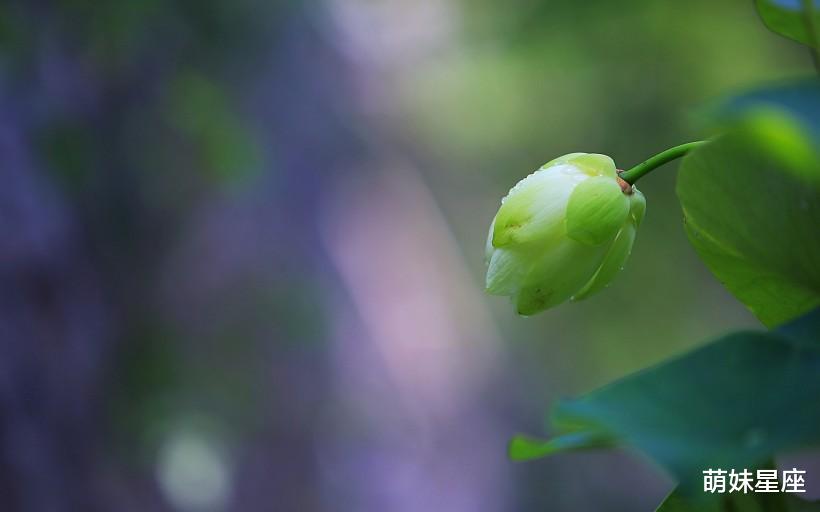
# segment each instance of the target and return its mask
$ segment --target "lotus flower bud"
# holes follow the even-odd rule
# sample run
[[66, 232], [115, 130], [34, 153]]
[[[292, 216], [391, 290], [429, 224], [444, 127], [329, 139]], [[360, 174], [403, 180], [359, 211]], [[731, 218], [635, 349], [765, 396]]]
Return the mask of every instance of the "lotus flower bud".
[[510, 296], [520, 314], [531, 315], [569, 300], [581, 300], [606, 287], [623, 266], [631, 251], [637, 230], [645, 211], [645, 198], [637, 189], [619, 178], [614, 162], [610, 157], [598, 154], [572, 153], [553, 160], [519, 182], [509, 191], [491, 225], [486, 246], [487, 271], [486, 288], [489, 294]]

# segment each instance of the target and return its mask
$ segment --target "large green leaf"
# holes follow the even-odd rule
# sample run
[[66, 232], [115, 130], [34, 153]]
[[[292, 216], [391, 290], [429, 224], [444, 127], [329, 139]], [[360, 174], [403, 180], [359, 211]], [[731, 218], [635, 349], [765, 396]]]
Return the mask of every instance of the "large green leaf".
[[720, 281], [768, 326], [775, 326], [820, 305], [820, 156], [819, 152], [820, 88], [815, 82], [792, 87], [750, 94], [733, 101], [718, 112], [719, 121], [729, 125], [728, 131], [714, 141], [695, 150], [684, 159], [678, 178], [677, 191], [684, 213], [686, 231], [697, 252]]
[[759, 14], [765, 25], [773, 32], [814, 48], [818, 48], [818, 38], [820, 27], [820, 1], [816, 0], [756, 0], [755, 3]]
[[820, 408], [816, 405], [820, 390], [820, 334], [817, 330], [819, 310], [815, 310], [806, 317], [781, 331], [734, 333], [676, 359], [629, 376], [577, 399], [560, 402], [552, 414], [553, 427], [561, 434], [539, 450], [538, 444], [530, 439], [525, 450], [511, 451], [512, 458], [525, 459], [571, 449], [575, 450], [616, 443], [634, 447], [668, 470], [680, 483], [684, 494], [701, 489], [703, 469], [711, 468], [758, 468], [778, 453], [813, 445], [820, 441]]

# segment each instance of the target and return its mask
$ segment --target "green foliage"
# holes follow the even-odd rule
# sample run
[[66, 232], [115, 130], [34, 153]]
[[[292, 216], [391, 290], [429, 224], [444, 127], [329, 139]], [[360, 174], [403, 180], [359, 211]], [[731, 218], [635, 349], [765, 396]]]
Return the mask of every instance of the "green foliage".
[[[820, 82], [812, 80], [736, 95], [707, 113], [717, 137], [691, 151], [682, 163], [676, 190], [684, 214], [685, 230], [698, 255], [719, 281], [772, 331], [745, 331], [728, 334], [684, 355], [629, 376], [576, 399], [563, 401], [553, 408], [551, 423], [556, 436], [546, 441], [520, 435], [509, 443], [509, 456], [515, 460], [529, 460], [564, 452], [615, 446], [630, 446], [660, 465], [680, 483], [659, 509], [664, 512], [715, 511], [729, 510], [790, 512], [820, 510], [820, 504], [807, 502], [791, 495], [713, 495], [702, 492], [702, 470], [710, 468], [767, 468], [778, 454], [820, 445], [820, 410], [815, 406], [820, 387], [817, 371], [820, 366]], [[818, 32], [820, 25], [820, 3], [816, 0], [756, 0], [758, 12], [769, 29], [809, 46], [820, 71]], [[595, 227], [607, 232], [607, 222]], [[722, 75], [736, 76], [724, 67]], [[592, 239], [599, 233], [586, 229]]]
[[[519, 438], [512, 443], [510, 455], [517, 459], [617, 443], [637, 448], [670, 471], [687, 491], [698, 488], [704, 467], [758, 467], [778, 452], [798, 448], [820, 441], [820, 410], [815, 405], [815, 398], [820, 392], [820, 379], [816, 379], [816, 370], [820, 365], [820, 332], [810, 338], [794, 337], [785, 333], [802, 331], [785, 329], [777, 332], [741, 332], [728, 335], [681, 357], [622, 379], [577, 399], [562, 402], [553, 410], [552, 423], [562, 435], [540, 446]], [[803, 323], [815, 326], [820, 310], [815, 310]]]
[[718, 279], [766, 325], [772, 327], [806, 312], [820, 304], [820, 158], [814, 142], [820, 138], [817, 122], [820, 117], [820, 90], [816, 83], [751, 94], [735, 100], [728, 106], [718, 111], [719, 120], [730, 125], [728, 132], [713, 142], [697, 149], [684, 160], [679, 175], [677, 191], [684, 212], [687, 235], [701, 257]]
[[820, 41], [818, 37], [818, 29], [820, 29], [820, 3], [816, 0], [756, 0], [755, 3], [759, 14], [765, 25], [774, 32], [781, 35], [816, 49], [820, 49]]
[[751, 92], [731, 99], [712, 110], [712, 120], [721, 133], [713, 141], [697, 147], [685, 159], [678, 177], [677, 193], [682, 206], [687, 234], [702, 259], [719, 280], [773, 331], [732, 333], [675, 359], [637, 373], [574, 400], [563, 401], [554, 408], [551, 421], [558, 435], [549, 441], [517, 436], [510, 444], [509, 455], [515, 460], [528, 460], [561, 452], [622, 445], [636, 448], [678, 479], [679, 487], [660, 508], [664, 512], [739, 510], [811, 511], [818, 506], [790, 496], [710, 495], [701, 492], [702, 470], [709, 468], [765, 468], [777, 454], [820, 444], [820, 410], [815, 406], [820, 387], [817, 370], [820, 366], [820, 136], [820, 83], [812, 81]]

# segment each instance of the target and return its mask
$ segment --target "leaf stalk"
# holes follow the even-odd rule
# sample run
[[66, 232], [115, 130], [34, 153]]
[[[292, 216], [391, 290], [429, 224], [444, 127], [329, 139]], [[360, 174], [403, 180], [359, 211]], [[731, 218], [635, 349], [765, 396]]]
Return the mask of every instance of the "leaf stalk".
[[631, 185], [638, 181], [642, 177], [658, 167], [683, 156], [693, 149], [706, 143], [708, 141], [695, 141], [675, 146], [653, 156], [628, 170], [620, 172], [620, 178]]

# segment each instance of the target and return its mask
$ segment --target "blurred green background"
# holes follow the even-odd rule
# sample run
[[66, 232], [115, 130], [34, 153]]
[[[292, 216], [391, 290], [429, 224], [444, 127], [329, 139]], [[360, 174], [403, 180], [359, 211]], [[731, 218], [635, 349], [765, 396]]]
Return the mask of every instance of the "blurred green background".
[[669, 146], [704, 137], [697, 112], [711, 100], [753, 85], [807, 75], [811, 66], [806, 51], [767, 32], [747, 0], [677, 2], [384, 0], [96, 2], [92, 1], [0, 2], [0, 224], [0, 337], [4, 354], [0, 368], [0, 500], [3, 510], [561, 511], [646, 510], [657, 504], [673, 484], [639, 456], [617, 452], [564, 456], [521, 466], [505, 457], [505, 440], [516, 431], [544, 433], [543, 413], [556, 398], [582, 393], [733, 329], [758, 324], [711, 276], [687, 243], [674, 193], [675, 163], [640, 182], [648, 211], [627, 267], [606, 292], [531, 318], [519, 318], [505, 299], [483, 295], [483, 248], [489, 223], [510, 186], [548, 160], [572, 151], [607, 153], [624, 169]]

